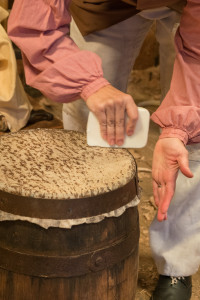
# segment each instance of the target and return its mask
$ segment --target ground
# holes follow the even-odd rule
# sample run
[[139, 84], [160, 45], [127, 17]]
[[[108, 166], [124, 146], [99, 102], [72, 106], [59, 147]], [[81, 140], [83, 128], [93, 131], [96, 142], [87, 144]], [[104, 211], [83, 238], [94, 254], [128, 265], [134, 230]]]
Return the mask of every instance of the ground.
[[[147, 146], [141, 149], [130, 150], [137, 161], [141, 190], [142, 188], [141, 201], [139, 206], [140, 220], [140, 230], [141, 234], [140, 238], [139, 267], [138, 290], [137, 288], [136, 300], [148, 300], [156, 284], [158, 274], [157, 273], [155, 265], [151, 255], [148, 233], [149, 226], [156, 213], [156, 208], [153, 200], [151, 180], [151, 171], [152, 157], [154, 146], [159, 135], [159, 128], [152, 122], [150, 122], [150, 128]], [[144, 70], [134, 70], [131, 75], [129, 84], [128, 91], [134, 98], [137, 104], [137, 105], [145, 107], [152, 113], [156, 109], [159, 104], [160, 99], [159, 76], [159, 67], [152, 67]], [[54, 103], [44, 97], [39, 95], [28, 88], [28, 89], [32, 96], [29, 96], [34, 108], [43, 108], [53, 113], [55, 117], [53, 121], [49, 122], [39, 122], [35, 125], [28, 126], [26, 129], [38, 127], [58, 128], [62, 128], [62, 119], [61, 115], [62, 105]], [[195, 275], [193, 277], [193, 293], [192, 300], [200, 299], [199, 293], [200, 289], [200, 271]]]

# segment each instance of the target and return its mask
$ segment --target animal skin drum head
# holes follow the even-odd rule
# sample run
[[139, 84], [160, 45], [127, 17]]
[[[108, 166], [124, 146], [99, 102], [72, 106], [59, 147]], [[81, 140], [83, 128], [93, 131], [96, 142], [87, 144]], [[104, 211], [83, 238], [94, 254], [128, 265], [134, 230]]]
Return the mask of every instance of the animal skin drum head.
[[134, 159], [130, 153], [124, 149], [118, 149], [94, 147], [89, 147], [86, 142], [86, 136], [82, 133], [57, 129], [38, 129], [34, 130], [26, 130], [1, 136], [0, 141], [0, 190], [13, 194], [29, 197], [51, 199], [71, 199], [75, 198], [88, 197], [105, 193], [120, 188], [129, 182], [135, 176], [136, 168]]

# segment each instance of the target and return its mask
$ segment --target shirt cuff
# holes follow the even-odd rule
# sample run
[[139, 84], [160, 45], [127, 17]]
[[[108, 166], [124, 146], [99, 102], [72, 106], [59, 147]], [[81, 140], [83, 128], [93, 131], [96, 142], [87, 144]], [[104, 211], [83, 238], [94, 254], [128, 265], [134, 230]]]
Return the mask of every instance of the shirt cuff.
[[159, 135], [159, 139], [166, 138], [177, 138], [181, 140], [185, 145], [188, 143], [188, 134], [184, 131], [180, 129], [176, 128], [169, 127], [165, 128], [167, 127], [163, 128], [162, 127], [162, 132], [160, 136]]
[[101, 88], [107, 85], [111, 85], [110, 84], [106, 79], [101, 77], [90, 83], [84, 88], [83, 89], [80, 95], [82, 99], [87, 100], [89, 96], [90, 96]]

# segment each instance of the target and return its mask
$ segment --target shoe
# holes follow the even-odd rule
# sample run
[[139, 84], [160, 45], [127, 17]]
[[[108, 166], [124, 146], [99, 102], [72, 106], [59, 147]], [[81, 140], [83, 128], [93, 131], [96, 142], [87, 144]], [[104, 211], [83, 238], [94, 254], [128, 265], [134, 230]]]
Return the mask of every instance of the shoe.
[[0, 115], [0, 132], [5, 132], [9, 130], [7, 121], [4, 115]]
[[53, 118], [53, 114], [50, 113], [42, 109], [38, 110], [32, 110], [30, 114], [29, 120], [28, 121], [28, 125], [33, 124], [40, 121], [51, 121]]
[[183, 277], [176, 277], [166, 276], [160, 275], [159, 278], [157, 285], [155, 289], [151, 298], [149, 299], [154, 300], [187, 300], [191, 299], [192, 289], [192, 278], [191, 276]]

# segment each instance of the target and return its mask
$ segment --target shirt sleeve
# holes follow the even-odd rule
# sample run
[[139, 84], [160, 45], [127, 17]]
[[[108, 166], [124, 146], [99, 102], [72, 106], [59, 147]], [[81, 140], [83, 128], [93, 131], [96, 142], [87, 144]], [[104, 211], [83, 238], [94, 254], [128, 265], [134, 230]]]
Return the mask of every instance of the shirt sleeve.
[[95, 54], [88, 51], [81, 51], [69, 36], [70, 25], [71, 17], [69, 13], [69, 0], [15, 0], [8, 22], [8, 34], [11, 39], [22, 51], [26, 80], [28, 84], [34, 87], [53, 100], [59, 102], [69, 102], [77, 99], [81, 97], [85, 99], [100, 88], [108, 84], [107, 80], [103, 78], [103, 74], [101, 66], [101, 59]]
[[160, 138], [171, 137], [177, 137], [182, 140], [185, 144], [190, 143], [200, 142], [200, 0], [188, 0], [187, 5], [184, 9], [179, 28], [176, 34], [175, 40], [176, 48], [176, 56], [173, 73], [170, 90], [169, 91], [159, 108], [154, 112], [151, 118], [156, 123], [162, 128], [162, 132]]

